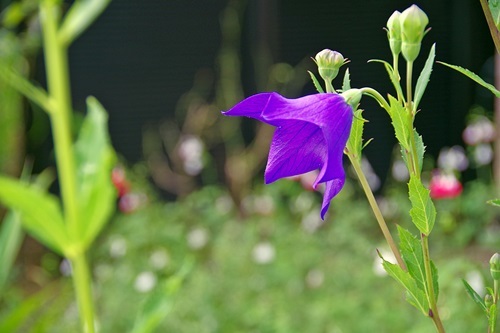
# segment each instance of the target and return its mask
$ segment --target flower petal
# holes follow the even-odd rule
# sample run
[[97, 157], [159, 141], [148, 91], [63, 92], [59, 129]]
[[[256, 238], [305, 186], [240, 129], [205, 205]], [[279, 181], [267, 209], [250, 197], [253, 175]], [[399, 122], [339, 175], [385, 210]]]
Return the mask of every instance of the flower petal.
[[325, 191], [323, 195], [323, 199], [321, 213], [321, 218], [324, 219], [324, 217], [329, 208], [330, 202], [340, 191], [343, 187], [345, 182], [345, 174], [343, 177], [334, 179], [325, 183], [326, 184]]

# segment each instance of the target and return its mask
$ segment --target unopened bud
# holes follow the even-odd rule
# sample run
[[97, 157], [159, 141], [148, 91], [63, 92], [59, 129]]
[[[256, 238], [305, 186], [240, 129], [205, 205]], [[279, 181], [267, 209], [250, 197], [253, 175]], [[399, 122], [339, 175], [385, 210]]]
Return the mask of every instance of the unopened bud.
[[387, 22], [387, 33], [391, 51], [394, 55], [398, 55], [401, 51], [401, 31], [400, 18], [401, 14], [399, 11], [395, 11], [390, 17]]
[[491, 258], [489, 262], [490, 264], [490, 271], [491, 275], [494, 280], [499, 281], [500, 279], [500, 255], [499, 253], [495, 253]]
[[341, 94], [344, 98], [347, 104], [348, 104], [354, 109], [356, 108], [360, 101], [362, 96], [362, 91], [359, 89], [350, 89], [345, 91]]
[[342, 65], [344, 65], [346, 61], [341, 53], [329, 49], [325, 49], [316, 54], [314, 59], [318, 67], [318, 71], [321, 77], [326, 81], [331, 81], [338, 75], [339, 69]]
[[412, 5], [401, 13], [399, 19], [401, 27], [402, 51], [403, 55], [407, 61], [412, 62], [416, 59], [420, 51], [421, 42], [425, 34], [425, 28], [429, 22], [427, 15], [416, 5]]

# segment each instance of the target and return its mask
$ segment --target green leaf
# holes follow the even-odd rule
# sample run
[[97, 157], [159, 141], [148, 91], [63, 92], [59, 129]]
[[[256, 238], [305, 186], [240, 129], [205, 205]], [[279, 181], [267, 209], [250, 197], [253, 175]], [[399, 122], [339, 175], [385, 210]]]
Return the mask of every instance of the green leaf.
[[17, 255], [24, 235], [21, 226], [20, 214], [11, 210], [5, 216], [0, 227], [0, 299], [3, 292], [4, 288], [10, 274], [12, 266]]
[[411, 116], [406, 108], [392, 96], [389, 95], [390, 115], [395, 132], [396, 137], [398, 141], [403, 148], [408, 151], [410, 150], [410, 133], [412, 126], [411, 120]]
[[346, 91], [350, 89], [351, 89], [350, 78], [350, 76], [349, 69], [346, 69], [343, 80], [342, 91]]
[[491, 204], [489, 205], [500, 207], [500, 199], [493, 199], [488, 201], [487, 200], [487, 204]]
[[433, 286], [435, 297], [436, 302], [437, 302], [439, 295], [440, 287], [439, 289], [438, 276], [438, 272], [437, 268], [432, 260], [430, 262], [431, 268], [431, 272], [433, 284]]
[[489, 8], [491, 13], [496, 27], [500, 30], [500, 4], [498, 0], [488, 0], [488, 2]]
[[314, 74], [310, 71], [308, 71], [309, 74], [317, 91], [320, 93], [324, 93], [324, 91], [321, 85]]
[[392, 66], [387, 62], [383, 60], [376, 59], [372, 59], [367, 62], [375, 62], [382, 63], [384, 66], [393, 85], [396, 91], [398, 96], [403, 97], [402, 89], [400, 83], [400, 78], [394, 72], [394, 70]]
[[418, 105], [423, 95], [430, 78], [435, 57], [435, 44], [433, 44], [431, 48], [430, 52], [423, 69], [420, 74], [416, 84], [414, 100], [414, 105], [415, 111], [418, 107]]
[[349, 138], [347, 144], [347, 149], [359, 162], [361, 158], [361, 152], [363, 148], [363, 131], [364, 127], [365, 119], [363, 119], [362, 114], [363, 110], [358, 109], [354, 111], [354, 116], [351, 130]]
[[471, 287], [465, 279], [462, 279], [462, 281], [464, 285], [467, 292], [474, 302], [479, 305], [486, 315], [488, 315], [488, 310], [485, 303], [483, 298]]
[[116, 192], [111, 180], [111, 174], [115, 159], [115, 154], [110, 144], [107, 129], [107, 115], [104, 109], [95, 98], [89, 97], [87, 101], [88, 113], [83, 122], [75, 147], [75, 158], [77, 166], [77, 174], [78, 194], [80, 205], [79, 234], [83, 243], [84, 247], [90, 245], [102, 229], [114, 210], [116, 196]]
[[410, 274], [401, 269], [398, 265], [391, 263], [383, 259], [383, 266], [387, 273], [397, 281], [401, 285], [405, 288], [407, 296], [407, 301], [418, 309], [426, 316], [428, 315], [429, 305], [425, 293], [418, 287], [416, 282]]
[[58, 198], [41, 190], [37, 187], [33, 186], [29, 186], [11, 178], [0, 176], [0, 201], [8, 207], [19, 212], [23, 225], [31, 235], [50, 248], [62, 255], [67, 247], [69, 239], [66, 230]]
[[409, 196], [412, 206], [410, 213], [413, 222], [420, 232], [426, 235], [429, 235], [433, 228], [436, 216], [436, 210], [432, 201], [429, 195], [430, 191], [424, 187], [421, 181], [418, 177], [411, 175], [409, 185]]
[[463, 68], [459, 66], [453, 65], [439, 61], [437, 62], [441, 64], [449, 67], [459, 72], [468, 77], [480, 85], [491, 91], [497, 98], [500, 98], [500, 91], [498, 90], [492, 85], [486, 82], [480, 77], [474, 73], [467, 69]]
[[423, 142], [423, 139], [421, 135], [420, 136], [414, 127], [413, 132], [414, 130], [414, 136], [418, 161], [418, 165], [420, 169], [420, 172], [422, 169], [424, 156], [425, 152], [425, 148], [426, 148]]
[[112, 0], [77, 0], [70, 8], [63, 21], [59, 31], [59, 36], [62, 43], [68, 46], [89, 27], [106, 8], [111, 1]]
[[426, 277], [425, 272], [425, 267], [421, 245], [419, 240], [408, 231], [402, 227], [398, 226], [398, 232], [400, 240], [400, 248], [403, 259], [408, 269], [408, 271], [415, 281], [418, 287], [427, 295]]

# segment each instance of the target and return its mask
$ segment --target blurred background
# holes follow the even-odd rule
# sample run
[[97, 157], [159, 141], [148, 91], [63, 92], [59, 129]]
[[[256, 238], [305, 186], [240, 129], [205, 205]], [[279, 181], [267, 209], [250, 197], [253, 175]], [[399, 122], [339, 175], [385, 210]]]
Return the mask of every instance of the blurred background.
[[[315, 92], [306, 70], [316, 71], [311, 57], [326, 47], [337, 51], [352, 61], [348, 64], [352, 87], [372, 86], [384, 95], [393, 91], [383, 66], [369, 59], [391, 60], [384, 25], [394, 10], [403, 10], [415, 3], [428, 14], [431, 30], [427, 33], [415, 69], [420, 72], [432, 44], [436, 42], [436, 59], [471, 69], [489, 82], [494, 83], [494, 47], [478, 0], [407, 1], [191, 0], [113, 0], [101, 17], [69, 48], [74, 110], [85, 110], [85, 97], [95, 95], [108, 110], [110, 136], [122, 161], [114, 176], [124, 192], [117, 204], [118, 212], [93, 253], [98, 304], [104, 332], [123, 332], [129, 326], [137, 303], [180, 268], [187, 258], [195, 258], [195, 271], [176, 299], [177, 305], [161, 326], [174, 332], [364, 332], [380, 326], [379, 332], [427, 332], [429, 321], [416, 322], [411, 307], [406, 305], [396, 286], [377, 269], [375, 249], [385, 245], [353, 177], [333, 204], [327, 224], [319, 219], [320, 196], [306, 190], [309, 180], [281, 181], [264, 189], [262, 175], [272, 130], [249, 120], [221, 117], [220, 112], [256, 92], [277, 91], [290, 99]], [[467, 159], [468, 165], [451, 167], [465, 187], [461, 196], [437, 202], [440, 214], [435, 246], [443, 289], [444, 319], [452, 332], [477, 331], [486, 327], [473, 304], [468, 302], [458, 277], [468, 278], [481, 288], [491, 251], [500, 245], [498, 214], [484, 203], [495, 196], [490, 161], [463, 132], [479, 120], [492, 124], [493, 96], [465, 77], [436, 63], [415, 124], [427, 147], [425, 170], [429, 181], [433, 170]], [[35, 304], [53, 304], [53, 311], [38, 311], [36, 319], [22, 325], [23, 332], [43, 331], [68, 332], [77, 309], [67, 308], [69, 283], [65, 279], [64, 261], [29, 239], [24, 243], [10, 282], [14, 288], [4, 292], [0, 305], [4, 317], [28, 298], [54, 287], [63, 295], [56, 301], [50, 292]], [[0, 82], [0, 166], [3, 172], [18, 176], [26, 158], [32, 161], [35, 174], [55, 165], [47, 116]], [[366, 139], [375, 138], [366, 149], [366, 167], [390, 223], [408, 224], [405, 182], [390, 121], [385, 112], [369, 99], [363, 99]], [[31, 79], [45, 84], [35, 0], [1, 1], [3, 26], [0, 32], [0, 54]], [[449, 158], [439, 156], [449, 147], [454, 147]], [[60, 313], [64, 313], [63, 323], [54, 324]], [[376, 295], [381, 289], [389, 295], [382, 299]], [[356, 206], [356, 213], [342, 208]], [[6, 10], [19, 3], [17, 11]]]

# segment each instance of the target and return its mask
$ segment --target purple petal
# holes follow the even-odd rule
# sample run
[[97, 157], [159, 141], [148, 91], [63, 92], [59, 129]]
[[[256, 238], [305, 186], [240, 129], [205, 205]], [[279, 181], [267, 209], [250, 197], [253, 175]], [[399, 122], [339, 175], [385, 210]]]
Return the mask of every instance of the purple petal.
[[321, 218], [324, 219], [324, 217], [329, 207], [330, 203], [330, 202], [340, 191], [343, 187], [345, 182], [345, 176], [341, 178], [334, 179], [325, 183], [326, 184], [325, 191], [323, 195], [323, 199], [321, 213]]

